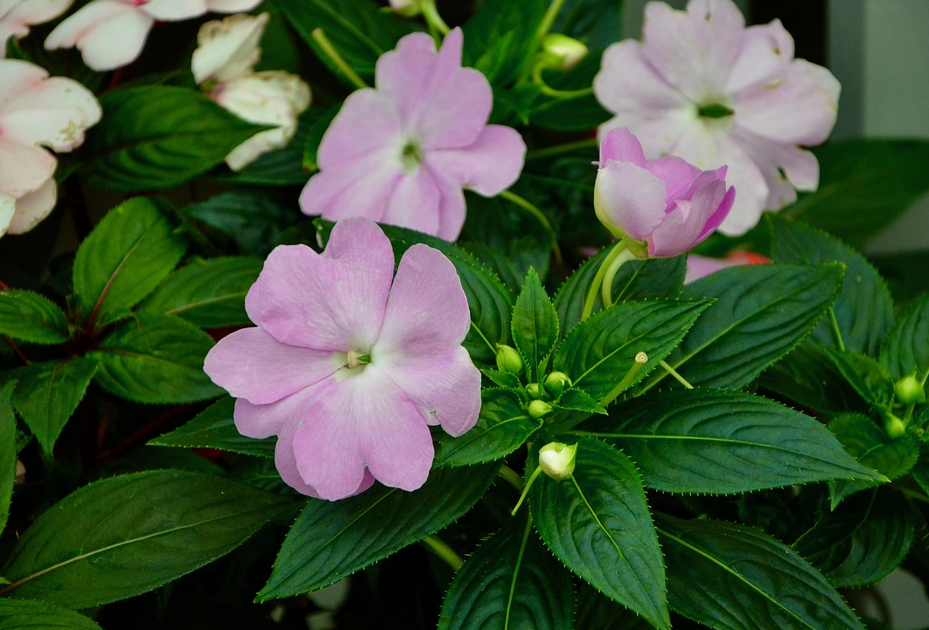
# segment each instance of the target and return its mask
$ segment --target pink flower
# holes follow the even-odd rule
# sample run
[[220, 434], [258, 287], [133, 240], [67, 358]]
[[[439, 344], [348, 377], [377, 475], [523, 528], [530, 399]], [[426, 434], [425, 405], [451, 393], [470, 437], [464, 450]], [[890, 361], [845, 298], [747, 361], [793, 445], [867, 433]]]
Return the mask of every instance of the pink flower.
[[650, 2], [646, 8], [643, 42], [625, 40], [606, 49], [601, 68], [593, 83], [597, 99], [616, 116], [601, 127], [601, 136], [614, 127], [628, 127], [639, 137], [648, 156], [677, 155], [703, 169], [729, 164], [729, 179], [739, 191], [739, 199], [719, 231], [732, 236], [743, 233], [755, 225], [764, 209], [778, 209], [796, 200], [796, 190], [815, 190], [820, 174], [815, 156], [800, 147], [821, 144], [828, 136], [836, 120], [839, 83], [825, 68], [794, 58], [793, 40], [779, 22], [745, 28], [744, 19], [731, 0], [690, 0], [686, 11], [675, 11], [664, 3]]
[[430, 36], [417, 32], [399, 40], [396, 50], [383, 54], [376, 64], [376, 89], [360, 89], [348, 97], [322, 139], [316, 160], [321, 171], [310, 179], [299, 198], [303, 213], [335, 220], [354, 215], [418, 230], [450, 241], [458, 237], [465, 218], [464, 186], [484, 196], [497, 195], [515, 182], [522, 169], [526, 148], [519, 133], [508, 127], [486, 124], [492, 108], [492, 90], [486, 78], [477, 70], [461, 67], [462, 33], [457, 28], [448, 33], [438, 53]]
[[228, 13], [251, 10], [260, 4], [261, 0], [92, 0], [62, 22], [50, 33], [45, 42], [45, 48], [49, 50], [77, 47], [81, 52], [85, 64], [93, 70], [105, 71], [129, 64], [139, 56], [151, 27], [157, 21], [177, 21], [198, 17], [210, 11]]
[[55, 156], [46, 149], [66, 153], [83, 143], [85, 130], [100, 120], [102, 112], [94, 95], [80, 84], [68, 78], [50, 77], [44, 69], [24, 61], [3, 58], [0, 62], [0, 237], [7, 232], [17, 234], [29, 231], [50, 213], [56, 203], [56, 186], [53, 176], [57, 163]]
[[5, 57], [7, 42], [10, 37], [22, 38], [28, 34], [30, 25], [40, 24], [58, 17], [70, 7], [74, 0], [0, 0], [0, 59]]
[[632, 133], [625, 129], [616, 129], [607, 133], [600, 146], [600, 166], [595, 184], [594, 199], [595, 210], [600, 221], [618, 238], [628, 237], [646, 243], [649, 257], [672, 257], [689, 250], [704, 240], [723, 222], [733, 205], [736, 193], [733, 187], [726, 188], [726, 165], [711, 171], [702, 171], [678, 157], [665, 157], [655, 160], [646, 160], [640, 143]]
[[260, 438], [277, 435], [276, 464], [285, 482], [304, 494], [334, 500], [362, 492], [376, 480], [386, 485], [412, 491], [426, 481], [435, 451], [428, 425], [438, 425], [455, 437], [474, 427], [480, 407], [480, 374], [461, 345], [471, 323], [468, 305], [454, 266], [438, 250], [416, 244], [403, 255], [394, 278], [394, 257], [390, 242], [375, 223], [359, 217], [338, 222], [322, 255], [302, 245], [277, 247], [269, 256], [261, 274], [246, 296], [246, 312], [259, 327], [239, 330], [221, 340], [206, 357], [204, 369], [214, 381], [236, 397], [235, 424], [245, 436]]

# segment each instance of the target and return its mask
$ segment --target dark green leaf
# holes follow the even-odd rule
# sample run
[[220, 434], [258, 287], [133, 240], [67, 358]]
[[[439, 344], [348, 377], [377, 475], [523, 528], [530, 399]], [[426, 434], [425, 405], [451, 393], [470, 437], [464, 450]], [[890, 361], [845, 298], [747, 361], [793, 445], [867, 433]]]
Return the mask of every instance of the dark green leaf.
[[185, 182], [205, 172], [222, 161], [235, 147], [266, 128], [242, 120], [197, 91], [174, 86], [153, 85], [126, 88], [109, 92], [100, 97], [103, 114], [102, 121], [89, 132], [85, 154], [90, 156], [86, 165], [87, 179], [95, 185], [125, 192], [137, 192], [174, 186]]
[[272, 438], [260, 439], [249, 438], [240, 434], [236, 428], [233, 419], [235, 399], [227, 396], [221, 398], [184, 425], [175, 430], [149, 441], [148, 445], [172, 447], [195, 448], [209, 448], [268, 458], [273, 457], [276, 440]]
[[847, 351], [841, 351], [827, 347], [823, 353], [832, 363], [844, 378], [864, 400], [878, 408], [889, 408], [894, 396], [894, 383], [885, 367], [876, 360], [865, 355]]
[[574, 572], [606, 595], [634, 611], [659, 629], [670, 629], [670, 621], [666, 601], [664, 562], [638, 472], [630, 460], [617, 450], [597, 440], [583, 439], [578, 443], [575, 472], [571, 478], [559, 482], [541, 474], [530, 490], [530, 503], [534, 521], [542, 539], [555, 556]]
[[73, 285], [80, 302], [80, 311], [84, 321], [104, 324], [119, 318], [150, 293], [161, 280], [173, 269], [186, 250], [186, 243], [173, 234], [173, 226], [153, 200], [146, 198], [134, 198], [123, 203], [109, 212], [77, 250], [73, 271]]
[[906, 555], [913, 541], [916, 521], [911, 507], [902, 495], [886, 487], [869, 492], [861, 492], [845, 501], [835, 510], [829, 513], [812, 529], [804, 533], [792, 546], [827, 577], [837, 587], [856, 587], [875, 583], [898, 567]]
[[837, 368], [828, 353], [829, 347], [807, 343], [797, 347], [781, 360], [763, 372], [759, 380], [760, 385], [764, 388], [786, 397], [807, 408], [824, 413], [833, 414], [851, 410], [857, 410], [865, 405], [860, 396]]
[[[890, 438], [884, 430], [863, 414], [851, 413], [839, 416], [829, 423], [828, 428], [837, 438], [848, 452], [863, 465], [876, 471], [892, 480], [906, 474], [916, 463], [919, 456], [919, 445], [909, 434], [894, 439]], [[879, 481], [837, 481], [830, 484], [831, 501], [833, 509], [845, 498], [858, 491], [878, 485]]]
[[522, 389], [522, 384], [518, 375], [508, 372], [504, 372], [499, 370], [483, 368], [481, 370], [482, 374], [495, 384], [500, 387], [512, 390], [518, 390]]
[[493, 86], [504, 86], [516, 79], [520, 71], [530, 60], [538, 45], [537, 33], [546, 10], [546, 2], [542, 0], [523, 0], [517, 3], [506, 0], [490, 0], [463, 26], [464, 36], [463, 64], [481, 70]]
[[123, 599], [156, 588], [219, 557], [237, 547], [269, 520], [292, 508], [291, 500], [214, 476], [178, 471], [150, 471], [105, 479], [79, 489], [39, 516], [20, 538], [2, 574], [13, 583], [4, 590], [14, 597], [40, 599], [73, 608], [85, 608]]
[[75, 358], [66, 360], [37, 363], [18, 369], [15, 375], [19, 382], [13, 397], [13, 402], [17, 411], [35, 436], [45, 453], [50, 455], [59, 434], [79, 404], [97, 368], [97, 361], [91, 358]]
[[409, 26], [391, 13], [379, 10], [376, 4], [366, 0], [341, 0], [335, 4], [327, 0], [303, 0], [299, 3], [288, 0], [274, 0], [273, 5], [283, 13], [290, 23], [317, 55], [336, 75], [350, 83], [329, 56], [323, 53], [311, 35], [315, 29], [322, 29], [326, 37], [351, 68], [365, 79], [373, 77], [375, 64], [379, 56], [394, 47], [398, 39], [409, 32]]
[[718, 630], [865, 630], [857, 616], [825, 578], [788, 547], [759, 531], [738, 525], [704, 520], [685, 521], [666, 515], [656, 515], [656, 523], [667, 560], [669, 604], [671, 608], [689, 618]]
[[0, 599], [0, 628], [7, 630], [102, 630], [100, 626], [87, 617], [74, 612], [45, 602], [25, 600]]
[[58, 344], [67, 341], [69, 337], [69, 328], [65, 313], [55, 304], [40, 294], [23, 290], [0, 290], [0, 335], [4, 335], [27, 342], [43, 344]]
[[[622, 303], [595, 314], [582, 322], [569, 333], [557, 350], [553, 359], [553, 368], [568, 374], [574, 384], [595, 398], [610, 401], [640, 380], [669, 354], [711, 302], [703, 300], [680, 302], [668, 300]], [[647, 363], [636, 364], [635, 356], [641, 352], [647, 353]], [[625, 383], [624, 377], [634, 368], [639, 371]]]
[[[844, 271], [842, 265], [835, 264], [816, 267], [778, 264], [734, 267], [722, 270], [686, 286], [683, 294], [685, 298], [716, 298], [716, 302], [704, 313], [668, 360], [692, 385], [738, 388], [744, 387], [757, 377], [760, 372], [791, 350], [815, 328], [837, 295]], [[647, 387], [665, 378], [666, 374], [659, 374]]]
[[318, 170], [317, 157], [318, 149], [323, 137], [337, 114], [341, 110], [342, 102], [322, 112], [312, 125], [308, 132], [304, 142], [302, 162], [304, 170], [309, 171]]
[[0, 389], [0, 534], [2, 534], [7, 522], [17, 467], [16, 420], [13, 410], [12, 397], [16, 381], [8, 380]]
[[617, 33], [622, 32], [624, 8], [624, 3], [613, 0], [566, 0], [554, 24], [553, 31], [571, 36], [584, 42], [589, 46], [595, 48], [603, 48], [617, 41]]
[[529, 379], [537, 382], [541, 379], [540, 372], [543, 362], [548, 356], [557, 341], [559, 331], [557, 315], [551, 301], [542, 285], [537, 273], [530, 269], [514, 307], [511, 325], [514, 344], [528, 363], [527, 375]]
[[212, 383], [202, 369], [204, 357], [213, 345], [212, 337], [177, 317], [149, 314], [123, 323], [103, 338], [96, 349], [87, 354], [101, 362], [95, 379], [104, 389], [130, 400], [147, 403], [181, 403], [205, 400], [219, 395], [223, 391]]
[[603, 414], [607, 413], [606, 409], [594, 398], [582, 390], [577, 388], [572, 387], [564, 392], [560, 398], [556, 401], [556, 408], [592, 413]]
[[193, 204], [181, 209], [181, 213], [198, 223], [219, 232], [234, 243], [241, 253], [258, 256], [265, 256], [278, 241], [285, 226], [305, 217], [294, 211], [293, 207], [283, 205], [265, 193], [238, 190], [222, 193], [202, 202]]
[[435, 467], [456, 467], [492, 461], [500, 459], [520, 447], [540, 426], [539, 422], [529, 417], [526, 412], [512, 396], [493, 390], [482, 391], [483, 401], [477, 425], [462, 436], [453, 437], [441, 431], [437, 438]]
[[562, 630], [573, 627], [573, 588], [570, 576], [540, 543], [536, 535], [517, 521], [513, 521], [492, 538], [480, 546], [457, 573], [445, 597], [438, 625], [439, 630], [471, 630], [477, 628], [523, 628], [535, 630]]
[[433, 470], [424, 486], [413, 493], [378, 485], [358, 496], [335, 502], [311, 500], [297, 519], [284, 541], [268, 582], [257, 596], [259, 601], [306, 593], [326, 586], [393, 553], [402, 548], [440, 530], [467, 512], [484, 493], [496, 474], [496, 465], [484, 465], [476, 467]]
[[[894, 319], [892, 298], [886, 285], [872, 265], [859, 253], [827, 234], [798, 222], [792, 222], [779, 215], [768, 213], [765, 218], [773, 228], [774, 238], [773, 258], [776, 262], [814, 264], [840, 262], [846, 265], [845, 280], [832, 308], [835, 318], [835, 324], [845, 349], [872, 356], [876, 355], [884, 336], [893, 324]], [[813, 338], [820, 343], [842, 347], [837, 341], [831, 315], [814, 330]]]
[[142, 305], [141, 311], [176, 316], [202, 328], [229, 326], [250, 323], [244, 309], [244, 299], [248, 290], [255, 281], [262, 268], [262, 261], [256, 258], [238, 257], [200, 259], [174, 272], [164, 280]]
[[612, 427], [606, 435], [635, 461], [649, 487], [667, 492], [725, 494], [836, 479], [878, 480], [883, 478], [856, 462], [822, 424], [810, 417], [762, 397], [730, 390], [695, 389], [663, 392], [659, 395], [641, 397], [623, 404], [613, 414], [620, 422], [604, 421], [598, 424]]
[[889, 371], [892, 377], [896, 380], [908, 375], [914, 374], [923, 382], [924, 388], [929, 372], [929, 294], [923, 296], [908, 308], [888, 334], [881, 351], [880, 361]]
[[929, 181], [925, 176], [929, 163], [929, 140], [893, 140], [858, 139], [824, 145], [815, 151], [820, 167], [820, 182], [817, 192], [804, 196], [796, 203], [782, 211], [788, 216], [802, 220], [835, 235], [855, 247], [860, 247], [890, 224], [929, 190]]

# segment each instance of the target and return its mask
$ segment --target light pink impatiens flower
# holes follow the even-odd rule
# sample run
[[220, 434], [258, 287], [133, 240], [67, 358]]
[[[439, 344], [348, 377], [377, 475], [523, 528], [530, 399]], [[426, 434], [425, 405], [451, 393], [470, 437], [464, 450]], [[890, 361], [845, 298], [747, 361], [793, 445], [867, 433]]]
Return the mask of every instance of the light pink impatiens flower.
[[53, 176], [58, 161], [48, 149], [58, 152], [70, 151], [83, 143], [85, 129], [101, 120], [101, 108], [92, 93], [76, 81], [62, 77], [50, 77], [45, 69], [24, 61], [4, 59], [0, 61], [0, 237], [7, 232], [17, 234], [29, 231], [50, 213], [55, 205], [57, 189]]
[[7, 42], [10, 37], [23, 38], [29, 33], [29, 26], [44, 23], [57, 17], [63, 13], [70, 7], [74, 0], [0, 0], [0, 59], [5, 57]]
[[677, 157], [666, 157], [646, 161], [641, 144], [628, 129], [614, 129], [606, 134], [600, 146], [600, 159], [594, 194], [595, 211], [601, 222], [618, 238], [628, 237], [636, 241], [645, 242], [649, 257], [666, 257], [675, 256], [689, 250], [704, 240], [723, 222], [733, 206], [736, 190], [732, 187], [726, 188], [726, 165], [712, 171], [703, 171]]
[[461, 345], [471, 324], [468, 304], [454, 266], [443, 254], [425, 245], [414, 245], [403, 255], [394, 278], [394, 255], [390, 242], [378, 226], [365, 218], [338, 221], [322, 255], [303, 245], [281, 246], [273, 250], [246, 298], [246, 310], [257, 327], [237, 331], [219, 341], [206, 357], [204, 369], [213, 380], [236, 398], [235, 423], [241, 434], [259, 439], [277, 434], [276, 465], [284, 481], [303, 494], [334, 500], [362, 492], [376, 480], [388, 486], [414, 491], [426, 481], [435, 452], [428, 425], [439, 425], [451, 435], [461, 435], [475, 425], [480, 407], [480, 374]]
[[62, 22], [50, 33], [45, 42], [45, 48], [51, 50], [76, 47], [81, 51], [83, 60], [88, 67], [97, 71], [105, 71], [129, 64], [139, 56], [149, 32], [156, 21], [178, 21], [198, 17], [208, 12], [231, 13], [249, 11], [255, 8], [263, 0], [92, 0]]
[[488, 80], [477, 70], [461, 67], [463, 36], [457, 27], [448, 33], [438, 53], [431, 37], [418, 32], [401, 38], [396, 49], [381, 56], [376, 65], [376, 89], [360, 89], [349, 96], [322, 139], [316, 158], [320, 171], [309, 180], [300, 197], [302, 212], [334, 220], [354, 215], [417, 230], [451, 241], [459, 236], [466, 212], [463, 186], [485, 196], [497, 195], [515, 182], [522, 169], [526, 147], [519, 133], [505, 126], [486, 124], [494, 101]]
[[766, 25], [745, 27], [744, 18], [731, 0], [690, 0], [685, 11], [677, 11], [658, 1], [646, 5], [643, 42], [628, 40], [610, 46], [604, 53], [601, 70], [594, 79], [594, 91], [601, 104], [616, 115], [601, 127], [601, 137], [612, 128], [628, 127], [640, 138], [647, 156], [677, 155], [703, 169], [729, 165], [729, 179], [739, 191], [739, 198], [720, 231], [731, 236], [743, 233], [755, 225], [765, 209], [777, 210], [796, 199], [796, 190], [815, 190], [820, 172], [814, 155], [800, 147], [820, 144], [829, 136], [836, 119], [839, 84], [830, 72], [817, 65], [794, 58], [793, 40], [777, 19]]

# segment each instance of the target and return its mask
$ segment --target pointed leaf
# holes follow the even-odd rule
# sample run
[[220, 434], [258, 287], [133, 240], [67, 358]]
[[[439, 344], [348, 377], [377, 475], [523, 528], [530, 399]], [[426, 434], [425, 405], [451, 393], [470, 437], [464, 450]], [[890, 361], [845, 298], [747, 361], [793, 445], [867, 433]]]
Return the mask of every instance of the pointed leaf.
[[533, 519], [542, 539], [555, 556], [575, 573], [606, 595], [639, 614], [657, 628], [670, 629], [670, 621], [666, 601], [664, 563], [638, 471], [629, 459], [619, 451], [597, 440], [583, 439], [578, 442], [575, 471], [572, 477], [558, 482], [541, 474], [531, 488], [529, 496]]
[[444, 599], [438, 626], [438, 630], [469, 630], [473, 628], [530, 628], [534, 630], [561, 630], [572, 627], [573, 613], [573, 588], [570, 576], [543, 546], [534, 532], [514, 520], [492, 538], [480, 546], [457, 573]]
[[15, 339], [38, 344], [58, 344], [67, 341], [69, 337], [69, 329], [66, 315], [58, 306], [40, 294], [23, 290], [0, 290], [0, 335], [6, 335]]
[[8, 629], [61, 630], [102, 630], [100, 626], [89, 618], [72, 611], [42, 601], [0, 599], [0, 628]]
[[146, 403], [180, 403], [201, 401], [218, 396], [223, 390], [213, 384], [202, 370], [204, 357], [214, 344], [210, 336], [179, 318], [163, 315], [148, 314], [126, 322], [104, 337], [96, 349], [87, 354], [101, 362], [95, 379], [104, 389], [129, 400]]
[[79, 247], [74, 261], [73, 278], [74, 290], [78, 295], [83, 322], [105, 324], [118, 318], [148, 295], [175, 266], [186, 250], [186, 243], [173, 234], [173, 225], [159, 208], [159, 204], [148, 198], [139, 197], [128, 200], [109, 212]]
[[564, 392], [562, 395], [555, 403], [556, 408], [592, 413], [603, 414], [607, 413], [606, 409], [594, 398], [582, 390], [577, 388], [572, 387]]
[[[686, 286], [682, 297], [693, 299], [702, 297], [718, 299], [697, 322], [667, 362], [676, 369], [694, 386], [741, 388], [753, 381], [761, 371], [789, 352], [815, 328], [837, 295], [844, 272], [841, 264], [814, 267], [793, 265], [762, 265], [734, 267], [722, 270]], [[663, 372], [649, 382], [648, 389], [667, 376]]]
[[826, 347], [823, 352], [844, 378], [864, 400], [878, 408], [889, 408], [893, 401], [894, 395], [894, 383], [887, 369], [876, 360], [862, 354]]
[[251, 190], [232, 190], [212, 197], [204, 201], [189, 205], [181, 209], [180, 213], [195, 222], [197, 229], [206, 233], [217, 232], [234, 244], [229, 250], [237, 249], [241, 253], [261, 257], [266, 256], [279, 240], [284, 227], [298, 220], [297, 215], [289, 205], [285, 206], [278, 196], [268, 195], [266, 189], [259, 192]]
[[464, 26], [464, 65], [475, 67], [483, 73], [494, 86], [502, 86], [510, 83], [535, 51], [538, 44], [537, 31], [545, 14], [546, 4], [543, 0], [525, 0], [515, 4], [507, 0], [489, 0]]
[[916, 301], [908, 308], [888, 334], [881, 351], [880, 360], [895, 380], [914, 373], [923, 382], [924, 390], [929, 372], [929, 293]]
[[33, 364], [19, 369], [14, 373], [19, 382], [13, 397], [13, 402], [20, 415], [35, 436], [45, 453], [50, 455], [59, 434], [81, 401], [96, 370], [98, 362], [91, 358], [74, 358], [61, 361], [52, 361]]
[[611, 430], [603, 435], [616, 443], [638, 466], [648, 487], [667, 492], [727, 494], [836, 479], [882, 480], [882, 476], [859, 464], [820, 422], [801, 413], [762, 397], [730, 390], [671, 390], [654, 396], [644, 396], [622, 404], [612, 415], [620, 421], [604, 420], [597, 426], [610, 426]]
[[259, 601], [306, 593], [326, 586], [389, 555], [406, 546], [440, 530], [467, 512], [483, 494], [496, 474], [497, 466], [484, 465], [465, 468], [434, 470], [423, 487], [413, 493], [379, 485], [357, 496], [336, 502], [311, 499], [297, 519], [285, 539], [267, 583], [257, 595]]
[[691, 619], [717, 630], [842, 630], [865, 630], [859, 619], [825, 578], [787, 546], [759, 531], [738, 525], [705, 520], [687, 521], [656, 513], [656, 524], [667, 559], [669, 604], [674, 610]]
[[528, 363], [528, 374], [530, 379], [538, 382], [541, 378], [539, 371], [542, 362], [550, 353], [558, 338], [558, 321], [556, 312], [535, 271], [530, 269], [514, 307], [511, 325], [514, 344]]
[[492, 390], [483, 390], [482, 395], [483, 400], [477, 425], [460, 437], [453, 437], [443, 432], [439, 433], [436, 442], [436, 456], [435, 467], [455, 467], [493, 461], [504, 457], [518, 448], [533, 434], [540, 428], [540, 422], [529, 417], [524, 409], [511, 395]]
[[838, 369], [828, 353], [829, 347], [811, 343], [804, 343], [793, 350], [785, 357], [763, 372], [759, 380], [761, 387], [776, 393], [809, 409], [829, 414], [834, 414], [852, 410], [867, 410], [860, 396]]
[[16, 420], [13, 410], [12, 397], [16, 381], [9, 380], [0, 389], [0, 534], [2, 534], [7, 522], [17, 467]]
[[249, 438], [240, 434], [236, 428], [233, 419], [235, 399], [225, 395], [184, 425], [168, 433], [149, 441], [148, 445], [172, 447], [216, 449], [248, 455], [269, 458], [273, 458], [276, 440], [272, 438], [260, 439]]
[[267, 521], [290, 509], [292, 500], [215, 476], [181, 471], [150, 471], [105, 479], [79, 489], [39, 516], [18, 541], [2, 574], [12, 582], [0, 592], [18, 598], [36, 598], [79, 610], [147, 592], [218, 558], [243, 543]]

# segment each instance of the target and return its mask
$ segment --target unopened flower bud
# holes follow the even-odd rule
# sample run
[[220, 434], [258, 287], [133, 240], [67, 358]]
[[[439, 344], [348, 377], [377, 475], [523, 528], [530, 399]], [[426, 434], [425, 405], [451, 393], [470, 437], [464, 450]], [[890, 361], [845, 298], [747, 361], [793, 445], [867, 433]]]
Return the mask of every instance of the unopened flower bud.
[[498, 369], [502, 372], [517, 374], [523, 369], [523, 361], [518, 351], [514, 348], [510, 346], [502, 344], [497, 344], [496, 348], [496, 362]]
[[926, 394], [923, 386], [914, 375], [908, 375], [898, 380], [895, 384], [895, 392], [897, 400], [905, 405], [926, 403]]
[[420, 14], [422, 11], [421, 3], [417, 0], [390, 0], [389, 3], [391, 10], [405, 17], [413, 17]]
[[528, 409], [528, 414], [535, 419], [539, 419], [549, 414], [553, 411], [552, 405], [545, 401], [536, 399], [530, 402]]
[[530, 397], [534, 399], [538, 399], [542, 397], [543, 393], [542, 387], [537, 383], [531, 383], [526, 385], [525, 389], [527, 393]]
[[546, 66], [553, 69], [564, 71], [574, 68], [588, 53], [588, 49], [586, 45], [579, 41], [566, 35], [558, 33], [550, 33], [543, 38], [541, 44]]
[[557, 371], [549, 374], [545, 379], [544, 386], [547, 391], [552, 397], [557, 398], [562, 394], [565, 388], [571, 386], [570, 378], [563, 372]]
[[888, 414], [885, 418], [885, 431], [890, 438], [895, 439], [903, 436], [906, 432], [906, 424], [898, 417], [892, 414]]
[[540, 449], [539, 456], [539, 464], [543, 472], [553, 479], [560, 481], [571, 477], [575, 468], [577, 445], [568, 445], [563, 443], [553, 442], [547, 444]]

